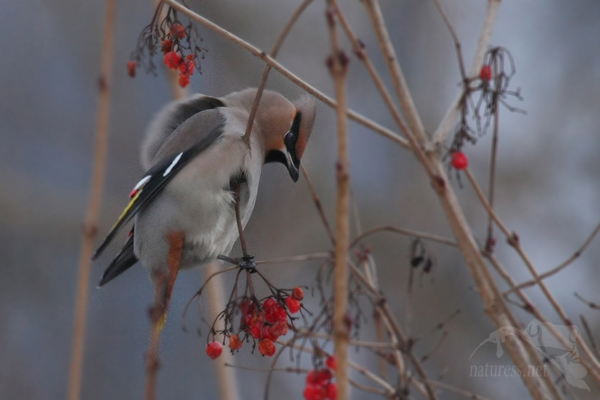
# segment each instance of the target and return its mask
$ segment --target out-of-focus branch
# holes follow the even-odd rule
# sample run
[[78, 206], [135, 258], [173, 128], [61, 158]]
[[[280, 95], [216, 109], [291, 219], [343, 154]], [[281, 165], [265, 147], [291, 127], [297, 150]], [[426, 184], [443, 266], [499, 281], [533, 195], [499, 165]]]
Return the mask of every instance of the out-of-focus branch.
[[[235, 369], [227, 368], [226, 364], [232, 362], [233, 358], [231, 352], [225, 351], [217, 362], [215, 362], [215, 368], [217, 377], [217, 381], [219, 389], [219, 399], [224, 400], [237, 400], [241, 398], [239, 388], [240, 387]], [[225, 304], [226, 298], [224, 279], [222, 275], [218, 276], [215, 275], [214, 280], [207, 288], [209, 311], [211, 319], [216, 319]], [[215, 274], [219, 272], [219, 261], [214, 261], [207, 266], [205, 272], [206, 280]]]
[[[484, 21], [471, 67], [467, 78], [476, 76], [481, 68], [491, 37], [499, 7], [501, 0], [488, 0], [488, 4]], [[459, 115], [460, 111], [458, 107], [463, 96], [462, 90], [453, 102], [440, 123], [432, 138], [432, 145], [435, 148], [443, 144], [447, 136], [454, 128], [455, 122]]]
[[338, 160], [336, 166], [337, 187], [335, 251], [334, 290], [334, 309], [333, 328], [335, 351], [337, 362], [336, 378], [338, 390], [338, 400], [349, 400], [348, 352], [350, 328], [346, 322], [348, 303], [348, 256], [347, 252], [350, 232], [350, 198], [348, 144], [347, 126], [346, 79], [349, 60], [346, 55], [340, 48], [338, 40], [335, 18], [335, 9], [331, 0], [328, 0], [326, 16], [331, 44], [331, 54], [327, 61], [334, 83], [337, 105], [336, 109], [337, 125]]
[[[250, 113], [244, 137], [244, 141], [248, 147], [250, 144], [250, 135], [256, 114], [268, 76], [272, 67], [267, 64], [264, 69]], [[293, 14], [278, 37], [270, 55], [274, 59], [275, 59], [282, 44], [289, 32], [296, 22], [299, 17], [305, 9], [313, 0], [304, 0]]]
[[90, 275], [93, 246], [97, 231], [97, 225], [104, 183], [107, 142], [110, 114], [110, 92], [112, 80], [113, 47], [116, 0], [107, 0], [102, 55], [101, 74], [99, 80], [99, 93], [98, 116], [94, 149], [94, 163], [90, 195], [84, 227], [79, 264], [79, 272], [75, 305], [76, 306], [73, 336], [68, 395], [68, 400], [76, 400], [80, 398], [85, 337], [85, 329]]
[[565, 261], [558, 266], [547, 272], [540, 274], [537, 278], [520, 284], [508, 290], [505, 294], [506, 295], [516, 290], [525, 288], [537, 284], [542, 280], [557, 273], [569, 265], [573, 262], [580, 257], [583, 252], [591, 242], [600, 230], [600, 223], [590, 235], [586, 240], [582, 246], [570, 257]]
[[[275, 69], [292, 82], [329, 106], [333, 108], [337, 107], [336, 101], [326, 95], [297, 76], [264, 52], [240, 38], [196, 13], [195, 13], [173, 0], [165, 0], [165, 4], [170, 6], [189, 17], [193, 20], [203, 25], [243, 48]], [[347, 113], [348, 117], [404, 147], [409, 147], [409, 143], [403, 138], [396, 133], [354, 111], [347, 109]]]
[[[426, 143], [427, 139], [424, 127], [409, 90], [403, 73], [397, 58], [397, 55], [390, 38], [378, 0], [365, 0], [364, 3], [373, 26], [394, 86], [396, 94], [400, 101], [401, 108], [407, 120], [411, 133], [405, 132], [411, 144], [414, 148], [417, 143], [422, 146]], [[416, 138], [416, 142], [410, 139], [411, 134]]]
[[[534, 304], [533, 304], [522, 290], [516, 290], [515, 292], [524, 304], [524, 309], [531, 313], [536, 318], [541, 321], [546, 321], [548, 320]], [[515, 283], [513, 279], [510, 275], [494, 255], [487, 252], [486, 257], [500, 275], [510, 287], [514, 287]], [[556, 328], [553, 324], [549, 324], [547, 327], [555, 338], [566, 348], [570, 346], [568, 342]], [[559, 393], [552, 379], [544, 374], [542, 374], [548, 387], [553, 393], [555, 398], [562, 398]], [[599, 377], [600, 377], [591, 364], [584, 358], [580, 358], [581, 362], [587, 370], [591, 372], [597, 382]], [[532, 346], [526, 346], [526, 350], [528, 350], [532, 359], [536, 361], [536, 365], [541, 365], [541, 361], [537, 352]], [[513, 326], [519, 326], [513, 323]]]
[[374, 66], [363, 45], [356, 36], [350, 26], [350, 25], [343, 12], [336, 0], [334, 2], [338, 15], [339, 20], [343, 28], [354, 47], [354, 51], [357, 57], [363, 62], [373, 81], [400, 130], [407, 136], [408, 128], [406, 124], [394, 102], [381, 77]]
[[518, 236], [515, 232], [511, 232], [505, 224], [500, 219], [486, 198], [481, 188], [470, 171], [466, 168], [465, 173], [474, 189], [481, 203], [491, 217], [506, 237], [508, 242], [517, 252], [527, 267], [530, 272], [538, 283], [542, 291], [553, 306], [563, 321], [568, 325], [573, 325], [563, 308], [560, 305], [548, 288], [544, 282], [539, 279], [539, 275], [532, 261], [522, 247]]
[[319, 259], [327, 259], [333, 257], [332, 253], [328, 252], [320, 252], [318, 253], [314, 253], [305, 255], [301, 255], [286, 257], [277, 258], [273, 259], [263, 260], [256, 261], [256, 265], [267, 264], [287, 263], [294, 262], [300, 262]]
[[301, 169], [304, 177], [306, 181], [314, 203], [318, 211], [324, 226], [327, 232], [329, 237], [332, 244], [335, 245], [335, 237], [330, 224], [325, 214], [321, 201], [304, 166], [301, 163]]
[[439, 381], [429, 380], [428, 383], [441, 389], [458, 394], [469, 399], [476, 400], [489, 400], [488, 398], [469, 391], [452, 386]]
[[451, 246], [457, 246], [456, 242], [446, 238], [439, 236], [422, 232], [412, 230], [393, 226], [379, 226], [366, 231], [362, 234], [354, 239], [352, 243], [350, 244], [350, 248], [354, 247], [361, 241], [367, 237], [378, 232], [387, 231], [396, 233], [412, 237], [417, 237], [422, 239], [431, 241]]
[[438, 179], [430, 161], [424, 150], [428, 145], [428, 140], [420, 117], [416, 109], [399, 63], [384, 20], [379, 4], [378, 0], [365, 0], [364, 3], [368, 14], [370, 18], [396, 91], [397, 96], [400, 100], [401, 108], [407, 120], [410, 130], [405, 132], [407, 139], [411, 146], [413, 152], [420, 162], [432, 180]]

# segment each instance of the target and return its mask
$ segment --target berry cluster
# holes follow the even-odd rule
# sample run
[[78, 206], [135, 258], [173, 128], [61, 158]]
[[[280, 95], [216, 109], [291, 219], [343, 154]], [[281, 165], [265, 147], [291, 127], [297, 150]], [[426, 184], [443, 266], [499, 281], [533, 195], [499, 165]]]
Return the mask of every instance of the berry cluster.
[[178, 81], [181, 87], [184, 88], [188, 86], [190, 82], [190, 76], [194, 73], [195, 65], [194, 60], [195, 56], [193, 54], [189, 54], [184, 57], [176, 50], [174, 41], [176, 40], [185, 38], [187, 35], [185, 28], [180, 24], [173, 24], [170, 29], [169, 33], [169, 37], [163, 40], [161, 48], [165, 56], [164, 58], [164, 62], [167, 67], [174, 70], [179, 71], [179, 76]]
[[190, 77], [196, 69], [200, 73], [200, 60], [204, 58], [205, 49], [199, 45], [202, 40], [195, 27], [191, 22], [187, 25], [181, 23], [177, 11], [170, 7], [167, 8], [167, 12], [163, 13], [163, 6], [162, 1], [155, 13], [151, 22], [141, 33], [136, 46], [127, 65], [128, 74], [133, 78], [136, 74], [136, 70], [140, 65], [148, 72], [155, 73], [156, 67], [153, 61], [153, 56], [157, 53], [164, 55], [164, 62], [166, 66], [179, 72], [179, 86], [186, 88], [190, 82]]
[[306, 385], [303, 393], [306, 400], [337, 400], [337, 386], [332, 381], [336, 367], [336, 360], [334, 356], [331, 356], [326, 359], [326, 368], [309, 371], [306, 378]]
[[[258, 350], [263, 356], [272, 357], [276, 351], [275, 341], [288, 333], [288, 313], [293, 314], [297, 313], [302, 307], [301, 302], [304, 296], [302, 288], [296, 286], [287, 297], [279, 299], [273, 296], [268, 297], [261, 302], [251, 298], [243, 298], [239, 304], [239, 308], [241, 312], [240, 331], [236, 333], [223, 332], [229, 339], [229, 348], [233, 352], [242, 348], [243, 340], [252, 338], [258, 342]], [[211, 358], [217, 358], [222, 353], [222, 347], [220, 343], [213, 341], [206, 347], [207, 355]]]

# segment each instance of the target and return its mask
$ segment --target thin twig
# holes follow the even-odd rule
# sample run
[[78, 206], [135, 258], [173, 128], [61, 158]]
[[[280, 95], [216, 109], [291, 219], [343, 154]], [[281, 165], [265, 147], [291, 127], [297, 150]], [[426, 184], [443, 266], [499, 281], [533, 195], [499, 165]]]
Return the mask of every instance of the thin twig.
[[337, 123], [337, 131], [338, 157], [336, 166], [337, 186], [335, 251], [334, 290], [334, 308], [333, 329], [335, 348], [335, 353], [337, 361], [336, 378], [338, 390], [338, 399], [343, 400], [349, 400], [348, 351], [350, 328], [346, 322], [346, 315], [348, 307], [348, 249], [350, 230], [349, 221], [350, 217], [349, 168], [347, 127], [346, 78], [348, 66], [348, 59], [339, 46], [334, 13], [331, 0], [329, 0], [326, 14], [331, 45], [331, 55], [328, 59], [328, 65], [334, 82], [337, 105], [336, 109]]
[[314, 203], [318, 211], [323, 224], [326, 230], [331, 241], [332, 245], [335, 245], [335, 236], [330, 225], [319, 197], [305, 168], [301, 163], [301, 169], [304, 177], [306, 181]]
[[[490, 165], [488, 188], [488, 199], [491, 207], [494, 208], [494, 199], [496, 168], [499, 128], [499, 113], [500, 107], [498, 107], [498, 98], [497, 95], [494, 99], [494, 127], [493, 132]], [[493, 222], [492, 217], [488, 214], [488, 222], [486, 242], [485, 243], [486, 251], [492, 252], [493, 250], [495, 240], [493, 236]]]
[[[264, 69], [250, 113], [244, 137], [244, 141], [249, 147], [250, 143], [250, 135], [256, 114], [268, 76], [272, 67], [267, 64]], [[278, 37], [270, 55], [274, 59], [275, 59], [282, 44], [291, 29], [304, 10], [313, 0], [304, 0], [293, 14]]]
[[393, 83], [397, 96], [400, 101], [401, 108], [407, 120], [410, 129], [405, 132], [406, 138], [410, 144], [413, 152], [429, 176], [434, 185], [439, 184], [439, 176], [435, 171], [433, 167], [432, 162], [427, 156], [425, 149], [429, 147], [428, 139], [420, 117], [413, 102], [412, 96], [408, 88], [387, 29], [378, 0], [363, 0], [374, 29]]
[[237, 184], [234, 189], [234, 198], [235, 204], [234, 204], [236, 220], [238, 231], [239, 238], [242, 250], [243, 256], [245, 258], [249, 257], [247, 247], [243, 230], [243, 226], [240, 207], [240, 198], [241, 184]]
[[588, 337], [591, 345], [594, 352], [597, 356], [600, 356], [600, 352], [598, 351], [598, 347], [596, 343], [596, 341], [593, 335], [586, 319], [584, 315], [580, 315], [580, 319]]
[[317, 253], [313, 253], [305, 255], [301, 255], [285, 257], [277, 258], [266, 260], [256, 261], [256, 265], [267, 264], [276, 264], [296, 262], [310, 261], [311, 260], [332, 258], [333, 254], [330, 252], [319, 252]]
[[446, 384], [442, 382], [431, 380], [427, 381], [432, 385], [440, 388], [460, 395], [474, 400], [489, 400], [489, 398], [479, 395], [475, 393], [471, 392]]
[[[326, 95], [300, 78], [264, 52], [242, 39], [187, 8], [173, 0], [165, 0], [165, 3], [199, 23], [203, 25], [243, 48], [275, 69], [292, 82], [312, 95], [327, 105], [333, 108], [337, 107], [336, 101]], [[347, 113], [348, 117], [404, 147], [410, 147], [407, 141], [396, 133], [354, 111], [347, 109]]]
[[[548, 288], [543, 280], [540, 280], [540, 276], [537, 271], [531, 260], [520, 244], [519, 238], [517, 234], [509, 230], [500, 219], [493, 208], [489, 204], [475, 178], [467, 168], [465, 172], [479, 199], [486, 211], [491, 215], [495, 222], [505, 235], [509, 244], [515, 249], [523, 261], [541, 289], [545, 296], [567, 326], [572, 326], [573, 324], [562, 307]], [[583, 340], [581, 346], [583, 353], [587, 355], [594, 366], [594, 369], [600, 371], [600, 363]]]
[[515, 290], [524, 288], [535, 285], [540, 281], [557, 273], [569, 265], [573, 262], [580, 257], [583, 252], [595, 237], [600, 230], [600, 224], [598, 224], [594, 230], [586, 240], [582, 246], [570, 257], [558, 266], [549, 271], [546, 272], [539, 275], [539, 278], [522, 283], [509, 290], [504, 294], [508, 294]]
[[457, 35], [450, 21], [439, 0], [434, 0], [435, 5], [451, 35], [454, 42], [462, 78], [465, 79], [466, 77], [466, 73], [463, 60], [462, 51], [462, 47]]
[[[469, 77], [476, 76], [481, 68], [492, 34], [496, 18], [501, 0], [488, 0], [488, 3], [485, 17], [473, 60], [469, 73]], [[444, 143], [447, 136], [454, 128], [454, 124], [460, 113], [459, 106], [464, 93], [461, 91], [452, 103], [435, 132], [432, 138], [433, 147], [436, 148]]]
[[[546, 321], [548, 320], [535, 305], [531, 302], [526, 294], [521, 290], [516, 290], [515, 292], [524, 304], [525, 310], [529, 312], [541, 321]], [[502, 265], [493, 254], [487, 253], [486, 257], [497, 271], [510, 287], [515, 287], [516, 285], [513, 279]], [[555, 338], [566, 348], [572, 345], [563, 337], [562, 333], [557, 330], [553, 324], [549, 324], [547, 327]], [[600, 383], [600, 374], [595, 370], [593, 365], [588, 360], [581, 358], [580, 360], [582, 364], [591, 374], [598, 383]], [[544, 376], [548, 386], [553, 392], [555, 398], [561, 398], [555, 385], [548, 377]], [[538, 355], [534, 350], [532, 346], [526, 346], [526, 349], [530, 352], [531, 358], [537, 361], [533, 365], [540, 365], [541, 361]], [[513, 322], [512, 326], [520, 326], [514, 323]]]
[[103, 40], [101, 74], [99, 80], [99, 92], [98, 115], [94, 148], [94, 160], [90, 196], [84, 225], [79, 264], [79, 270], [75, 303], [75, 312], [71, 356], [68, 395], [68, 400], [76, 400], [80, 398], [85, 340], [85, 328], [87, 316], [87, 310], [89, 283], [91, 270], [91, 258], [94, 242], [97, 232], [97, 224], [102, 196], [106, 167], [105, 168], [110, 111], [110, 92], [112, 81], [113, 48], [116, 0], [107, 0]]
[[[374, 342], [355, 340], [350, 339], [348, 343], [352, 346], [369, 348], [372, 349], [395, 349], [398, 347], [390, 343], [378, 342]], [[331, 335], [325, 333], [312, 331], [303, 329], [300, 329], [296, 331], [300, 335], [308, 336], [334, 341], [335, 337]]]
[[354, 247], [361, 241], [367, 237], [378, 232], [387, 231], [396, 233], [412, 237], [416, 237], [451, 246], [457, 246], [457, 243], [449, 239], [439, 236], [426, 233], [403, 228], [393, 226], [389, 226], [384, 226], [376, 227], [366, 231], [362, 234], [354, 239], [350, 245], [350, 248]]
[[477, 181], [469, 169], [465, 169], [465, 173], [476, 193], [480, 201], [487, 212], [505, 235], [509, 244], [515, 249], [527, 267], [538, 283], [542, 291], [566, 324], [570, 326], [572, 323], [569, 319], [566, 313], [554, 297], [543, 281], [539, 281], [539, 275], [531, 260], [520, 244], [520, 240], [517, 234], [510, 231], [506, 225], [502, 221], [489, 203]]
[[[392, 80], [397, 96], [400, 101], [401, 108], [407, 120], [410, 131], [405, 133], [415, 152], [418, 155], [417, 143], [422, 146], [427, 142], [427, 138], [424, 127], [409, 90], [388, 31], [378, 0], [365, 0], [364, 3], [370, 18]], [[426, 161], [422, 159], [422, 163], [426, 166]]]
[[409, 129], [400, 112], [395, 104], [382, 79], [367, 53], [363, 45], [356, 36], [352, 30], [349, 23], [336, 0], [334, 0], [334, 4], [336, 8], [339, 20], [343, 28], [353, 45], [356, 56], [363, 62], [373, 81], [400, 130], [406, 135]]
[[[216, 362], [214, 367], [216, 372], [220, 400], [236, 400], [241, 399], [240, 388], [237, 377], [236, 371], [225, 367], [224, 362], [232, 361], [233, 357], [230, 351], [226, 351], [222, 355], [223, 360]], [[225, 304], [226, 295], [225, 290], [225, 283], [222, 275], [218, 275], [220, 263], [215, 261], [206, 266], [205, 273], [206, 279], [214, 279], [213, 283], [207, 289], [209, 313], [212, 320], [216, 319], [223, 308], [223, 304]]]
[[584, 298], [576, 292], [575, 291], [574, 296], [589, 307], [593, 309], [600, 310], [600, 305], [594, 302], [588, 300]]
[[[396, 389], [385, 380], [384, 380], [369, 370], [356, 363], [349, 360], [348, 362], [348, 366], [374, 382], [382, 387], [386, 394], [390, 395], [395, 393]], [[307, 347], [289, 343], [278, 340], [277, 343], [282, 345], [291, 347], [297, 350], [311, 354], [314, 354], [315, 350]], [[331, 356], [332, 355], [321, 349], [319, 351], [323, 353], [327, 356]], [[338, 398], [340, 398], [338, 393]]]

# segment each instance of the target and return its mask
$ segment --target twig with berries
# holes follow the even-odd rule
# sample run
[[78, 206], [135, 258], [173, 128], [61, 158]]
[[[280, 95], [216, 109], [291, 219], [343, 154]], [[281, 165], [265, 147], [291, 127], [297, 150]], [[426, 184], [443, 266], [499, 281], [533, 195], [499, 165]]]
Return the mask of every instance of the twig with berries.
[[[132, 52], [131, 59], [127, 65], [129, 76], [134, 77], [139, 66], [143, 66], [147, 72], [156, 74], [156, 66], [153, 60], [154, 55], [160, 50], [164, 56], [164, 64], [169, 68], [179, 72], [178, 83], [183, 88], [187, 87], [195, 70], [201, 73], [201, 66], [200, 61], [205, 58], [206, 49], [199, 44], [203, 41], [195, 26], [189, 20], [187, 25], [183, 25], [180, 21], [178, 11], [161, 1], [156, 8], [154, 15], [149, 25], [144, 28], [137, 41], [136, 49]], [[168, 7], [167, 11], [163, 14], [163, 7]]]
[[[258, 345], [259, 352], [264, 356], [272, 356], [276, 350], [274, 342], [282, 336], [286, 335], [289, 329], [295, 330], [294, 321], [298, 318], [291, 315], [301, 311], [304, 292], [300, 286], [292, 289], [279, 289], [274, 286], [258, 271], [254, 274], [238, 267], [234, 267], [227, 270], [237, 270], [235, 281], [225, 308], [216, 317], [211, 324], [202, 317], [202, 319], [209, 327], [206, 351], [210, 358], [216, 358], [221, 355], [223, 345], [228, 344], [232, 353], [238, 351], [242, 346], [244, 342], [252, 342], [252, 350]], [[271, 294], [259, 300], [254, 287], [253, 276], [259, 276]], [[197, 292], [194, 296], [201, 300], [203, 292], [210, 280], [209, 278]], [[240, 290], [240, 279], [243, 274], [246, 279], [242, 290]], [[216, 338], [221, 337], [220, 343]], [[216, 326], [221, 323], [221, 327]]]

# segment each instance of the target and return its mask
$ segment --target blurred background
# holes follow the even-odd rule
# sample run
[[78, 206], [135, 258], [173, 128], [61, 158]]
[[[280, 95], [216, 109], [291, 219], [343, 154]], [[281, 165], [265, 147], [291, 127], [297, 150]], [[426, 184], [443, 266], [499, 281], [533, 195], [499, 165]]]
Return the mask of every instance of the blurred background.
[[[75, 292], [82, 223], [89, 196], [105, 3], [58, 0], [0, 1], [0, 25], [4, 33], [0, 49], [0, 399], [58, 399], [66, 397], [72, 337]], [[580, 246], [600, 220], [599, 162], [600, 90], [600, 3], [594, 0], [562, 1], [504, 1], [501, 6], [491, 44], [509, 48], [518, 67], [512, 88], [520, 87], [525, 101], [511, 100], [511, 104], [527, 110], [526, 116], [501, 110], [496, 208], [510, 228], [519, 233], [522, 243], [541, 272], [559, 265]], [[412, 336], [426, 333], [459, 308], [463, 312], [446, 327], [450, 335], [425, 365], [432, 378], [444, 374], [443, 381], [492, 398], [529, 398], [520, 378], [479, 378], [470, 376], [470, 365], [512, 364], [507, 354], [498, 360], [495, 345], [483, 345], [470, 361], [471, 352], [494, 331], [461, 257], [457, 250], [429, 244], [438, 261], [432, 273], [424, 276], [414, 290]], [[118, 244], [92, 266], [83, 379], [82, 399], [126, 399], [142, 397], [145, 377], [144, 361], [149, 327], [146, 314], [153, 292], [146, 271], [139, 265], [99, 291], [94, 287]], [[172, 98], [161, 61], [157, 77], [141, 73], [133, 80], [127, 76], [126, 65], [139, 33], [152, 17], [151, 1], [133, 0], [117, 4], [108, 165], [98, 236], [104, 235], [127, 202], [127, 195], [143, 172], [138, 162], [138, 147], [149, 119]], [[354, 122], [350, 123], [351, 178], [364, 229], [389, 224], [452, 237], [435, 196], [413, 155]], [[457, 93], [460, 80], [453, 43], [432, 1], [381, 1], [404, 72], [428, 131], [433, 132]], [[252, 253], [261, 259], [329, 250], [329, 242], [303, 179], [293, 185], [282, 165], [266, 166], [255, 211], [245, 232]], [[197, 306], [187, 315], [188, 334], [181, 329], [183, 307], [203, 281], [202, 268], [180, 274], [162, 341], [158, 396], [164, 399], [218, 399], [213, 362], [205, 356], [206, 326], [200, 338], [194, 331], [200, 324]], [[191, 8], [267, 52], [300, 0], [219, 1], [189, 1]], [[208, 52], [200, 74], [193, 75], [190, 90], [217, 96], [258, 84], [264, 63], [199, 25]], [[329, 51], [323, 2], [315, 1], [300, 19], [280, 52], [279, 61], [305, 80], [333, 97], [333, 85], [324, 63]], [[600, 315], [573, 297], [575, 291], [597, 303], [599, 245], [595, 241], [575, 264], [546, 282], [579, 328], [578, 314], [585, 314], [597, 338]], [[332, 110], [320, 103], [316, 125], [303, 161], [332, 221], [335, 207], [335, 117]], [[383, 288], [400, 321], [405, 319], [409, 239], [381, 232], [370, 239]], [[348, 80], [349, 106], [391, 129], [397, 130], [359, 60], [352, 58]], [[442, 1], [463, 45], [466, 63], [470, 65], [487, 2], [471, 0]], [[313, 285], [318, 262], [264, 267], [264, 272], [281, 286]], [[361, 2], [341, 2], [353, 26], [382, 74], [386, 71]], [[479, 239], [485, 238], [486, 215], [463, 178], [464, 188], [456, 190]], [[465, 149], [473, 170], [485, 188], [491, 134]], [[301, 398], [305, 377], [282, 373], [274, 375], [272, 398]], [[237, 379], [246, 399], [263, 398], [266, 372], [237, 370]], [[519, 282], [530, 278], [523, 264], [500, 237], [497, 254]], [[292, 99], [302, 92], [273, 70], [266, 86]], [[269, 362], [245, 347], [234, 359], [235, 364], [267, 369]], [[562, 323], [535, 288], [526, 291], [554, 324]], [[578, 398], [599, 398], [600, 392], [589, 377], [585, 379], [592, 391], [573, 389]], [[377, 361], [367, 351], [352, 352], [353, 358], [374, 369]], [[436, 342], [439, 333], [416, 347], [417, 354], [426, 354]], [[518, 316], [525, 326], [534, 318], [517, 310]], [[367, 322], [360, 338], [374, 338]], [[317, 307], [317, 299], [307, 295], [306, 307]], [[352, 399], [374, 398], [354, 390]], [[448, 392], [441, 392], [442, 399], [459, 398]]]

